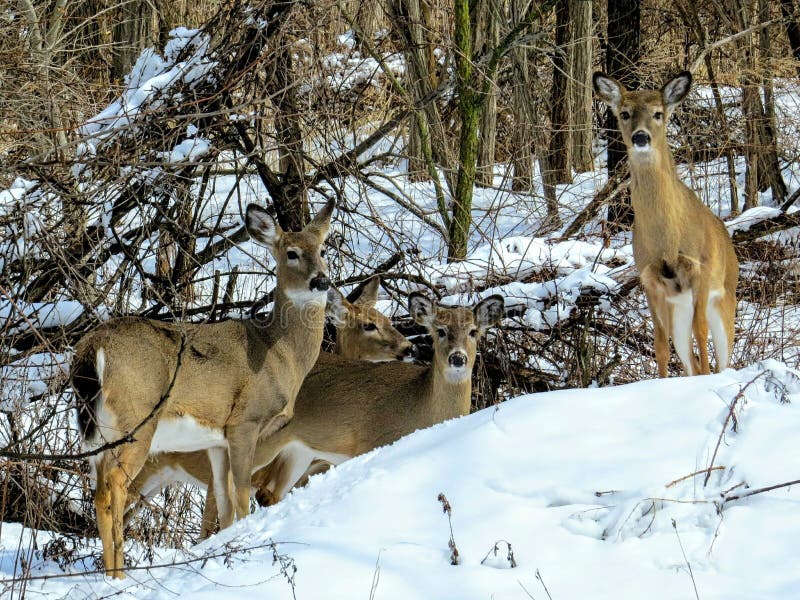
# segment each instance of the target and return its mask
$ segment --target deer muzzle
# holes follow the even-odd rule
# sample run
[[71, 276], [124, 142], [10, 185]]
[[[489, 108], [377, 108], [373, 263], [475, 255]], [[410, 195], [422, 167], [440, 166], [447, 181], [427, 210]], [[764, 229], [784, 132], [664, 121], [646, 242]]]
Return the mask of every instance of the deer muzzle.
[[327, 291], [330, 287], [330, 281], [328, 277], [322, 273], [318, 273], [317, 275], [311, 279], [309, 283], [309, 287], [311, 291], [318, 291], [322, 292]]
[[463, 368], [467, 363], [467, 357], [464, 353], [458, 352], [453, 352], [449, 357], [448, 361], [451, 366], [457, 368]]
[[651, 139], [650, 135], [646, 132], [642, 130], [638, 130], [633, 134], [631, 139], [634, 146], [640, 148], [644, 148], [649, 146]]

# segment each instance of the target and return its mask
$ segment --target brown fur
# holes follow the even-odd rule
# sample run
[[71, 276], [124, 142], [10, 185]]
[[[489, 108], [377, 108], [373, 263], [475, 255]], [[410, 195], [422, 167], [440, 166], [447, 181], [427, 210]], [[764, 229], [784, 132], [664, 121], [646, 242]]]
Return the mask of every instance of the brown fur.
[[[434, 345], [434, 360], [429, 368], [406, 363], [390, 363], [374, 364], [344, 360], [336, 356], [321, 355], [316, 368], [304, 382], [293, 421], [274, 435], [259, 441], [254, 463], [271, 465], [255, 474], [254, 483], [265, 500], [280, 499], [293, 487], [304, 480], [310, 471], [321, 470], [317, 459], [292, 471], [283, 463], [293, 461], [286, 451], [294, 441], [311, 449], [315, 459], [330, 454], [352, 457], [390, 443], [416, 430], [469, 413], [471, 398], [471, 372], [475, 360], [477, 338], [502, 317], [503, 298], [496, 296], [489, 297], [473, 309], [435, 307], [428, 301], [412, 296], [412, 317], [430, 330]], [[464, 354], [464, 366], [457, 380], [448, 379], [449, 361], [453, 354]], [[426, 308], [414, 309], [415, 301]], [[297, 479], [297, 473], [305, 474]]]
[[[434, 362], [429, 368], [406, 363], [373, 363], [349, 360], [337, 355], [322, 354], [298, 394], [293, 420], [277, 433], [259, 440], [253, 465], [266, 465], [253, 474], [253, 484], [259, 504], [275, 503], [292, 487], [303, 484], [311, 475], [325, 470], [330, 463], [314, 459], [304, 470], [290, 469], [292, 457], [283, 451], [290, 442], [299, 441], [322, 452], [351, 457], [392, 442], [414, 431], [470, 412], [471, 376], [478, 337], [501, 317], [502, 298], [494, 296], [472, 310], [465, 308], [435, 308], [424, 300], [416, 301], [428, 307], [426, 315], [420, 309], [415, 312], [415, 319], [428, 327], [434, 339]], [[208, 460], [203, 452], [171, 456], [182, 462], [178, 465], [194, 478], [210, 485], [204, 512], [203, 535], [211, 531], [216, 513], [215, 498]], [[456, 350], [466, 355], [465, 377], [455, 382], [447, 381], [448, 358]], [[445, 337], [439, 337], [438, 329], [445, 330]]]
[[[89, 395], [85, 379], [76, 388], [86, 445], [95, 446], [122, 438], [139, 427], [131, 441], [99, 454], [94, 461], [97, 477], [95, 500], [105, 568], [109, 574], [123, 578], [123, 514], [130, 484], [148, 458], [157, 426], [179, 423], [175, 420], [185, 416], [219, 434], [224, 440], [169, 439], [165, 442], [213, 447], [224, 456], [225, 473], [230, 469], [236, 499], [226, 497], [224, 527], [233, 520], [234, 510], [238, 519], [248, 514], [252, 452], [259, 435], [266, 435], [283, 425], [292, 416], [294, 401], [303, 379], [316, 361], [323, 334], [325, 287], [327, 268], [319, 253], [326, 235], [333, 206], [330, 202], [301, 233], [283, 233], [263, 209], [251, 204], [247, 210], [247, 227], [252, 237], [269, 246], [278, 263], [274, 315], [270, 322], [260, 326], [252, 321], [229, 321], [211, 324], [162, 323], [134, 317], [115, 319], [97, 327], [76, 345], [73, 371], [86, 378], [87, 365], [96, 365], [97, 392]], [[295, 299], [311, 300], [298, 304]]]
[[[671, 334], [677, 348], [688, 347], [681, 359], [687, 374], [710, 373], [707, 342], [709, 331], [707, 312], [708, 304], [718, 314], [724, 328], [726, 349], [715, 346], [718, 371], [726, 367], [733, 350], [738, 264], [732, 242], [725, 226], [678, 177], [666, 137], [666, 124], [672, 111], [688, 92], [692, 78], [687, 72], [671, 80], [660, 90], [628, 91], [618, 81], [596, 72], [594, 80], [596, 94], [615, 112], [627, 150], [631, 176], [631, 196], [634, 213], [633, 252], [654, 322], [655, 334], [655, 351], [660, 377], [666, 377], [670, 353], [669, 338]], [[687, 347], [684, 339], [675, 340], [674, 332], [676, 308], [672, 301], [687, 291], [691, 292], [691, 328]], [[638, 131], [649, 135], [649, 151], [638, 150], [632, 139]], [[699, 361], [692, 349], [692, 333], [699, 349]]]
[[[410, 342], [392, 326], [391, 320], [374, 308], [381, 279], [376, 276], [371, 278], [358, 297], [351, 304], [335, 290], [328, 297], [327, 311], [336, 326], [337, 338], [336, 353], [345, 358], [359, 360], [386, 361], [404, 358], [412, 347]], [[130, 486], [126, 506], [131, 507], [139, 498], [143, 491], [149, 496], [163, 487], [181, 479], [177, 470], [181, 471], [199, 484], [212, 487], [213, 483], [211, 465], [206, 451], [190, 452], [169, 452], [151, 456]], [[211, 501], [206, 506], [202, 536], [206, 535], [217, 519], [216, 501]], [[154, 487], [150, 484], [147, 490], [142, 490], [152, 477], [158, 477], [158, 485]], [[280, 469], [279, 460], [271, 468]], [[210, 492], [209, 497], [213, 498], [214, 494]], [[130, 510], [126, 516], [131, 516]]]

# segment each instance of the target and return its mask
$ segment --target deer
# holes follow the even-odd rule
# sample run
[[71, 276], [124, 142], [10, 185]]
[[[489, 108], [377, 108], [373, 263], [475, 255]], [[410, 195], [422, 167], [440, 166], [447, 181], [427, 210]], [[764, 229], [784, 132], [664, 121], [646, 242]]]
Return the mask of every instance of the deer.
[[[633, 210], [633, 254], [654, 326], [654, 348], [660, 378], [667, 377], [670, 354], [670, 335], [686, 375], [709, 374], [708, 336], [710, 331], [715, 352], [717, 373], [728, 367], [734, 343], [736, 300], [739, 266], [731, 238], [724, 224], [678, 176], [673, 157], [666, 138], [666, 128], [669, 117], [689, 92], [692, 82], [691, 72], [685, 71], [666, 82], [660, 90], [627, 90], [619, 81], [600, 72], [593, 75], [595, 93], [615, 113], [626, 148], [630, 172], [630, 191]], [[693, 349], [693, 336], [699, 351], [699, 360]]]
[[[409, 312], [414, 321], [427, 329], [433, 340], [433, 359], [429, 367], [405, 362], [371, 363], [348, 360], [336, 355], [321, 354], [316, 366], [304, 383], [295, 406], [294, 418], [281, 430], [259, 441], [254, 456], [254, 465], [267, 465], [254, 475], [253, 482], [260, 505], [268, 505], [279, 501], [294, 487], [311, 475], [353, 457], [391, 443], [416, 430], [469, 414], [471, 405], [472, 372], [476, 357], [478, 341], [490, 327], [499, 323], [504, 316], [504, 298], [498, 295], [488, 296], [472, 308], [439, 306], [421, 293], [413, 292], [409, 297]], [[214, 500], [214, 494], [209, 494], [205, 508]]]
[[[342, 358], [375, 362], [407, 359], [413, 353], [413, 344], [394, 327], [390, 319], [375, 308], [380, 284], [380, 276], [373, 276], [349, 301], [334, 287], [329, 288], [327, 312], [336, 330], [336, 343], [333, 351]], [[129, 487], [126, 508], [132, 509], [139, 500], [148, 500], [165, 486], [178, 482], [188, 483], [209, 490], [209, 496], [214, 496], [214, 480], [210, 461], [206, 451], [189, 452], [170, 452], [151, 455]], [[200, 538], [206, 538], [217, 518], [216, 501], [206, 502]], [[125, 523], [132, 517], [135, 511], [127, 509]]]
[[273, 316], [264, 322], [256, 320], [233, 320], [211, 323], [170, 323], [131, 316], [109, 320], [90, 331], [75, 345], [70, 378], [76, 395], [78, 423], [84, 450], [97, 452], [89, 460], [97, 480], [94, 500], [106, 574], [124, 579], [123, 518], [129, 488], [151, 453], [206, 450], [220, 490], [230, 490], [230, 494], [218, 494], [222, 527], [248, 515], [253, 454], [257, 439], [283, 426], [292, 417], [295, 399], [302, 383], [316, 361], [323, 337], [325, 309], [330, 282], [322, 248], [327, 236], [334, 204], [331, 200], [300, 232], [284, 232], [264, 208], [251, 203], [245, 211], [245, 227], [252, 239], [268, 248], [277, 263]]

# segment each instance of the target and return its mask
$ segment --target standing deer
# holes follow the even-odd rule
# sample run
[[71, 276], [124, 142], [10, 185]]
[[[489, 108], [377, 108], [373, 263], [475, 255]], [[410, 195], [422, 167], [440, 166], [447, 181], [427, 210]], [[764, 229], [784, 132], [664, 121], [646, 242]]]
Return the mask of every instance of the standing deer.
[[[715, 350], [717, 372], [728, 367], [734, 340], [738, 263], [731, 239], [724, 225], [678, 177], [666, 137], [666, 125], [672, 112], [688, 93], [693, 79], [687, 71], [668, 81], [660, 90], [628, 91], [616, 80], [601, 73], [595, 73], [593, 80], [595, 92], [616, 115], [627, 152], [631, 178], [630, 190], [634, 213], [633, 253], [654, 323], [656, 356], [660, 377], [666, 377], [670, 354], [669, 335], [688, 375], [710, 373], [707, 342], [710, 328]], [[692, 348], [692, 334], [698, 346], [699, 361]]]
[[[357, 360], [381, 361], [402, 360], [411, 354], [413, 346], [403, 335], [392, 326], [391, 320], [374, 308], [380, 283], [379, 276], [373, 276], [351, 303], [332, 286], [329, 291], [327, 311], [336, 328], [336, 353], [343, 358]], [[214, 483], [210, 459], [205, 451], [184, 452], [167, 452], [150, 456], [129, 488], [126, 508], [132, 508], [135, 502], [141, 498], [148, 499], [164, 487], [179, 481], [208, 488], [210, 497], [214, 496]], [[201, 537], [205, 537], [216, 519], [216, 501], [206, 503]], [[126, 517], [132, 516], [132, 511], [128, 511]]]
[[315, 462], [323, 461], [334, 465], [383, 445], [389, 444], [410, 433], [446, 420], [468, 414], [471, 403], [471, 379], [478, 339], [503, 317], [504, 299], [496, 295], [486, 298], [473, 308], [437, 306], [422, 294], [412, 293], [409, 298], [410, 314], [417, 323], [427, 328], [433, 339], [434, 357], [429, 367], [405, 363], [368, 363], [345, 360], [335, 355], [321, 354], [315, 368], [304, 383], [297, 401], [293, 421], [273, 435], [261, 439], [255, 452], [254, 465], [269, 465], [253, 477], [260, 504], [268, 504], [280, 499], [306, 475], [319, 470]]
[[273, 316], [266, 324], [235, 320], [209, 324], [167, 323], [133, 317], [114, 319], [95, 328], [77, 343], [70, 376], [78, 399], [78, 420], [85, 448], [94, 449], [116, 442], [91, 459], [98, 480], [94, 497], [105, 570], [114, 577], [124, 578], [123, 517], [129, 486], [151, 453], [208, 449], [215, 481], [223, 483], [231, 473], [234, 497], [219, 494], [223, 526], [248, 514], [253, 454], [257, 439], [281, 427], [292, 415], [295, 398], [303, 381], [317, 359], [323, 335], [325, 305], [329, 281], [321, 249], [329, 228], [333, 202], [329, 202], [301, 232], [283, 232], [265, 210], [252, 204], [247, 207], [245, 224], [250, 236], [270, 249], [278, 265]]

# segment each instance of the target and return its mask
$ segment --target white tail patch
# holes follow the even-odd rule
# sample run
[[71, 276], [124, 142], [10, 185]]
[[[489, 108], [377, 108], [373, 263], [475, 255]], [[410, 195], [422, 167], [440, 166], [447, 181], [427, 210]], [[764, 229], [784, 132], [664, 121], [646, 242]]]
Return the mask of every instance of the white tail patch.
[[720, 372], [727, 368], [729, 360], [727, 335], [723, 319], [718, 308], [718, 300], [724, 296], [725, 290], [712, 290], [709, 295], [706, 313], [707, 313], [707, 319], [713, 342], [716, 359], [716, 371]]
[[[672, 305], [672, 338], [675, 349], [684, 366], [685, 370], [688, 375], [694, 375], [692, 367], [693, 362], [692, 359], [692, 325], [694, 309], [693, 302], [693, 295], [691, 291], [685, 291], [685, 292], [667, 297], [667, 301]], [[699, 341], [697, 343], [707, 343]]]
[[[115, 441], [121, 437], [121, 433], [118, 426], [116, 415], [110, 410], [105, 401], [105, 399], [102, 395], [95, 400], [96, 406], [94, 415], [95, 421], [95, 433], [91, 438], [85, 439], [82, 443], [82, 449], [85, 451], [92, 451], [102, 446], [107, 443]], [[91, 464], [101, 458], [102, 453], [89, 458]]]
[[104, 380], [105, 362], [105, 351], [101, 346], [97, 351], [96, 356], [95, 369], [98, 381], [100, 388], [102, 388]]

